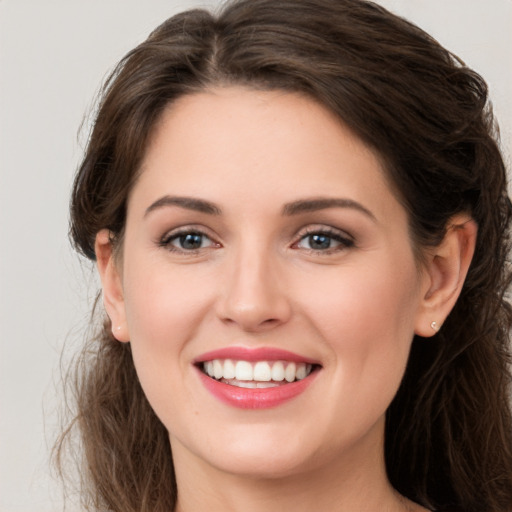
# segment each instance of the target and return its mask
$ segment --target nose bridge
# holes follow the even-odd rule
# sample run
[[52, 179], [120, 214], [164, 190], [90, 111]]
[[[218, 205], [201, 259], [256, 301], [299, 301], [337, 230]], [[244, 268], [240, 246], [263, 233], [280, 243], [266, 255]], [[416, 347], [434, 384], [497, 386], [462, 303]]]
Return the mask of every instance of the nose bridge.
[[252, 331], [264, 329], [281, 324], [288, 320], [291, 310], [290, 305], [283, 286], [279, 256], [266, 245], [258, 242], [255, 236], [246, 241], [233, 250], [230, 260], [230, 269], [227, 273], [221, 303], [220, 316], [225, 321], [238, 324], [243, 330]]

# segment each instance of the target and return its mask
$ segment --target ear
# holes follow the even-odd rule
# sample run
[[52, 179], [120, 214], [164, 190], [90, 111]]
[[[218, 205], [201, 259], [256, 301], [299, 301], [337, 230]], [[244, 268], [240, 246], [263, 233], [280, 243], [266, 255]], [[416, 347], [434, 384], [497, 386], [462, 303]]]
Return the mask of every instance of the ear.
[[425, 274], [424, 286], [421, 305], [416, 319], [415, 334], [425, 337], [429, 337], [435, 335], [454, 306], [461, 292], [474, 252], [477, 233], [477, 225], [468, 215], [460, 214], [450, 220], [445, 236], [440, 244], [427, 254], [427, 262], [423, 270]]
[[111, 239], [110, 231], [106, 229], [99, 231], [96, 236], [95, 245], [95, 251], [97, 262], [97, 267], [99, 272], [102, 285], [104, 306], [112, 324], [112, 332], [114, 336], [118, 341], [125, 342], [129, 342], [129, 336], [126, 318], [121, 275], [115, 260]]

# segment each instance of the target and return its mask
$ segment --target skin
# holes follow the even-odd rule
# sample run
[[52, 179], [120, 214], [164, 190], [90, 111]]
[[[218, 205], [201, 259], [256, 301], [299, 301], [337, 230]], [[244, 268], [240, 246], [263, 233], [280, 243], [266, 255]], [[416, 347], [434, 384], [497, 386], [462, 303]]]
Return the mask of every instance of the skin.
[[[473, 253], [476, 226], [464, 216], [457, 217], [441, 246], [426, 253], [421, 267], [415, 259], [409, 233], [407, 215], [387, 184], [379, 158], [326, 109], [309, 99], [296, 94], [223, 88], [183, 97], [168, 108], [157, 125], [143, 162], [141, 174], [129, 197], [126, 230], [120, 255], [114, 256], [106, 230], [98, 233], [96, 247], [105, 303], [117, 340], [131, 343], [137, 371], [148, 400], [168, 430], [176, 469], [179, 511], [210, 510], [234, 511], [311, 510], [381, 511], [426, 510], [400, 497], [387, 481], [383, 456], [384, 414], [402, 379], [413, 335], [432, 336], [431, 321], [441, 325], [457, 298]], [[243, 410], [224, 404], [210, 394], [201, 383], [192, 361], [203, 353], [230, 346], [279, 347], [319, 361], [322, 367], [313, 383], [298, 397], [273, 409]], [[289, 214], [285, 205], [318, 198], [343, 199], [344, 204]], [[193, 198], [215, 204], [216, 213], [195, 210], [188, 204], [160, 200], [165, 196]], [[177, 233], [202, 233], [200, 248], [191, 250], [181, 245]], [[329, 247], [312, 246], [311, 233], [320, 234]]]

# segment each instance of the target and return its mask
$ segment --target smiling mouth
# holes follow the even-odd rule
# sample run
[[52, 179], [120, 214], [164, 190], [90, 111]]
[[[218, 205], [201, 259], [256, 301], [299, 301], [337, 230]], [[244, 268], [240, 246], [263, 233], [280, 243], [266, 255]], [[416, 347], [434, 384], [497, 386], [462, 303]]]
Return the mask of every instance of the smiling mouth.
[[299, 381], [306, 378], [320, 366], [308, 363], [297, 363], [283, 360], [273, 361], [252, 361], [225, 359], [214, 359], [197, 364], [201, 371], [209, 377], [222, 383], [241, 388], [268, 388], [277, 387]]

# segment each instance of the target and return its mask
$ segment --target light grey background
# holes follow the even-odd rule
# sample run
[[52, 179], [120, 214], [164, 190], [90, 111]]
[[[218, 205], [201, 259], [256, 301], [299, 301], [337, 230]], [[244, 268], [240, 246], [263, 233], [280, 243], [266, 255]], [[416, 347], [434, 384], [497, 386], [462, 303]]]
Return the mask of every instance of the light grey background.
[[[72, 253], [67, 240], [68, 198], [73, 174], [82, 153], [88, 129], [77, 139], [77, 132], [107, 71], [131, 48], [146, 37], [150, 30], [173, 13], [197, 5], [217, 5], [219, 1], [144, 0], [0, 0], [0, 417], [0, 512], [50, 512], [63, 510], [60, 486], [50, 475], [48, 458], [58, 422], [59, 359], [64, 343], [72, 348], [81, 342], [88, 312], [97, 287], [89, 265], [82, 265]], [[381, 4], [419, 24], [486, 78], [501, 126], [503, 145], [510, 168], [512, 139], [512, 0], [380, 0]]]

